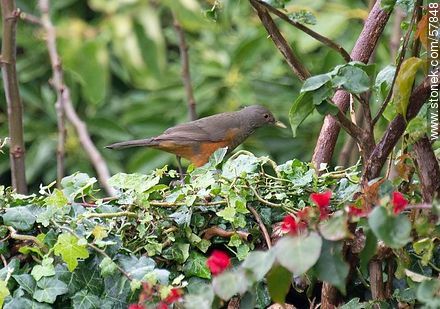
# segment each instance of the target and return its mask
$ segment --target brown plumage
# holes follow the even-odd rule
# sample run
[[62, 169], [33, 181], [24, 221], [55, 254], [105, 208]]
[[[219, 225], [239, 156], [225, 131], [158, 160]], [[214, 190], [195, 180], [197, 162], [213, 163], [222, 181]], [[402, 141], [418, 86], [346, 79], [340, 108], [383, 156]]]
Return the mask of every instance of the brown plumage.
[[116, 143], [105, 147], [112, 149], [119, 149], [131, 147], [148, 147], [162, 150], [171, 153], [189, 160], [196, 166], [201, 166], [208, 162], [209, 158], [213, 152], [222, 147], [228, 147], [228, 152], [233, 150], [260, 127], [267, 125], [274, 125], [286, 128], [282, 123], [276, 120], [270, 111], [263, 107], [258, 105], [253, 105], [236, 112], [228, 112], [218, 114], [175, 126], [168, 129], [158, 136], [150, 138]]

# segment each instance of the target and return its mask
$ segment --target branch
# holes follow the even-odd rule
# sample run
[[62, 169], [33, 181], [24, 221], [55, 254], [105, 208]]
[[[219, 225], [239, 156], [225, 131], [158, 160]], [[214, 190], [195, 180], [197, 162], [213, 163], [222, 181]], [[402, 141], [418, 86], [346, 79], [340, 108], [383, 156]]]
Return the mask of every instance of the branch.
[[[107, 182], [110, 177], [110, 174], [106, 163], [98, 150], [92, 141], [85, 124], [79, 117], [74, 109], [70, 95], [69, 88], [63, 83], [62, 76], [62, 68], [56, 47], [56, 34], [54, 28], [53, 31], [47, 32], [47, 39], [46, 41], [54, 74], [54, 82], [61, 82], [61, 85], [55, 85], [60, 93], [62, 98], [58, 97], [58, 100], [64, 104], [64, 111], [67, 118], [76, 130], [78, 137], [83, 148], [95, 169], [99, 180], [101, 184], [110, 195], [114, 195], [115, 191]], [[46, 13], [42, 9], [42, 15], [48, 14], [48, 0], [40, 0], [40, 8], [47, 9]], [[55, 76], [61, 77], [61, 80], [55, 81]], [[45, 21], [53, 28], [49, 19]], [[7, 0], [2, 0], [7, 2]]]
[[202, 231], [200, 235], [203, 235], [203, 239], [209, 240], [215, 236], [217, 236], [225, 238], [229, 238], [236, 234], [238, 235], [241, 240], [248, 241], [252, 241], [252, 236], [249, 232], [239, 231], [227, 231], [217, 226], [213, 226]]
[[270, 15], [267, 11], [258, 1], [254, 0], [250, 0], [251, 5], [253, 6], [257, 13], [262, 23], [269, 35], [272, 40], [278, 49], [284, 57], [290, 67], [298, 78], [303, 81], [310, 77], [310, 74], [294, 53], [289, 45], [280, 32]]
[[12, 185], [16, 192], [23, 194], [27, 194], [27, 187], [25, 173], [25, 153], [23, 125], [23, 105], [20, 97], [18, 81], [16, 69], [16, 25], [19, 14], [15, 5], [15, 1], [11, 0], [1, 0], [2, 28], [2, 41], [1, 60], [3, 83], [8, 110], [8, 125], [10, 141], [10, 148], [9, 153], [11, 168]]
[[55, 105], [57, 119], [58, 137], [56, 159], [57, 157], [57, 186], [60, 187], [61, 181], [64, 176], [65, 140], [65, 114], [64, 110], [65, 102], [71, 99], [65, 96], [65, 87], [61, 62], [56, 49], [56, 32], [49, 15], [49, 0], [39, 0], [39, 7], [41, 14], [41, 24], [46, 32], [47, 36], [46, 35], [47, 46], [53, 73], [51, 84], [56, 92], [57, 98]]
[[346, 62], [350, 62], [351, 58], [348, 52], [341, 46], [330, 39], [316, 32], [304, 25], [291, 19], [284, 13], [275, 8], [266, 2], [259, 0], [251, 0], [251, 2], [254, 1], [263, 6], [270, 12], [276, 15], [296, 28], [302, 31], [330, 48], [336, 51], [343, 57]]
[[409, 43], [411, 32], [412, 34], [413, 27], [415, 20], [417, 17], [417, 8], [415, 8], [412, 16], [409, 28], [405, 35], [401, 50], [399, 54], [398, 62], [396, 68], [391, 85], [389, 91], [385, 100], [382, 104], [379, 110], [374, 118], [372, 122], [373, 126], [375, 125], [382, 115], [390, 101], [392, 97], [393, 93], [394, 86], [400, 69], [405, 57], [407, 47]]
[[364, 168], [364, 174], [362, 177], [362, 184], [380, 176], [380, 172], [386, 161], [388, 156], [391, 152], [404, 132], [409, 121], [417, 115], [423, 105], [430, 96], [431, 90], [430, 78], [428, 75], [424, 80], [411, 94], [406, 117], [406, 121], [402, 115], [398, 114], [390, 123], [382, 138], [381, 139], [373, 150]]
[[247, 206], [247, 207], [251, 213], [252, 213], [255, 218], [255, 219], [258, 224], [261, 231], [263, 235], [268, 249], [270, 249], [272, 246], [271, 239], [268, 232], [266, 227], [263, 222], [259, 214], [258, 213], [252, 206], [248, 205]]
[[43, 26], [42, 21], [37, 17], [31, 14], [19, 11], [19, 18], [24, 21], [28, 22], [28, 23], [40, 26]]
[[7, 228], [10, 232], [10, 237], [13, 239], [25, 241], [30, 241], [34, 243], [39, 247], [41, 248], [45, 248], [45, 245], [36, 237], [30, 235], [26, 235], [18, 234], [16, 230], [11, 226], [7, 226]]
[[[391, 12], [386, 12], [381, 9], [380, 0], [378, 0], [370, 12], [363, 29], [351, 53], [351, 59], [367, 63], [370, 57], [373, 52], [389, 18]], [[321, 163], [327, 163], [331, 160], [336, 143], [340, 128], [335, 119], [330, 116], [326, 116], [315, 148], [312, 160], [317, 167], [319, 167]], [[340, 108], [343, 113], [347, 111], [349, 103], [349, 96], [347, 92], [343, 91], [339, 91], [334, 95], [333, 100]]]
[[185, 35], [179, 22], [174, 12], [172, 10], [173, 20], [173, 24], [174, 28], [179, 40], [179, 48], [182, 65], [182, 70], [181, 74], [187, 98], [188, 110], [190, 122], [197, 119], [196, 106], [196, 102], [194, 97], [191, 83], [191, 79], [189, 66], [188, 47], [185, 39]]

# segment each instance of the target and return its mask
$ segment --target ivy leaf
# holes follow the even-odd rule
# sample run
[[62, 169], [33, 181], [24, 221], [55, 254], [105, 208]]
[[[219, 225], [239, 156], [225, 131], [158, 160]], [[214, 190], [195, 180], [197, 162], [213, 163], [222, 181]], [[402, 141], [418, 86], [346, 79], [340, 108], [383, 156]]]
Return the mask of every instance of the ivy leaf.
[[23, 274], [19, 275], [14, 275], [12, 276], [15, 280], [20, 286], [20, 287], [31, 295], [33, 295], [36, 286], [36, 282], [32, 276], [28, 274]]
[[53, 264], [53, 258], [47, 257], [42, 260], [42, 265], [38, 265], [34, 266], [31, 272], [31, 275], [36, 279], [34, 280], [38, 281], [43, 277], [50, 277], [54, 275], [55, 275], [55, 270]]
[[414, 252], [418, 254], [418, 255], [422, 255], [422, 259], [421, 262], [423, 266], [429, 265], [428, 264], [431, 259], [433, 255], [433, 251], [435, 246], [434, 244], [434, 240], [430, 238], [425, 238], [413, 243]]
[[207, 258], [203, 255], [199, 253], [196, 251], [191, 251], [189, 257], [184, 265], [183, 269], [185, 276], [189, 277], [194, 276], [196, 276], [202, 278], [209, 279], [211, 278], [211, 274], [209, 269], [206, 264]]
[[32, 229], [34, 224], [36, 220], [36, 216], [30, 211], [29, 207], [24, 206], [15, 207], [6, 209], [5, 214], [2, 215], [4, 225], [8, 225], [13, 227], [18, 230], [23, 231], [28, 231]]
[[5, 298], [10, 295], [9, 289], [7, 287], [7, 282], [3, 281], [5, 280], [0, 280], [0, 307], [2, 307], [4, 302]]
[[397, 249], [402, 247], [408, 243], [411, 239], [410, 235], [411, 229], [411, 224], [406, 216], [403, 214], [398, 215], [397, 217], [392, 215], [388, 215], [387, 211], [384, 207], [380, 206], [375, 208], [371, 213], [368, 219], [369, 225], [375, 236], [384, 242], [388, 246], [392, 248]]
[[85, 195], [91, 192], [93, 188], [93, 184], [97, 182], [96, 178], [92, 177], [91, 179], [86, 173], [76, 173], [69, 176], [64, 177], [61, 181], [61, 185], [63, 189], [62, 191], [69, 201], [69, 202], [73, 202], [76, 197]]
[[290, 236], [286, 236], [279, 240], [275, 246], [275, 252], [276, 258], [281, 265], [286, 268], [296, 276], [303, 274], [317, 262], [321, 252], [322, 240], [320, 236], [315, 232], [311, 232], [308, 236], [302, 235], [294, 237]]
[[440, 292], [440, 280], [436, 279], [432, 279], [430, 280], [426, 280], [424, 281], [418, 286], [416, 294], [417, 298], [421, 303], [426, 304], [427, 308], [439, 308], [440, 306], [440, 299], [438, 296]]
[[73, 305], [75, 309], [87, 309], [102, 308], [102, 306], [100, 298], [86, 290], [82, 290], [78, 292], [72, 297], [72, 299]]
[[133, 278], [138, 280], [142, 280], [145, 275], [153, 271], [157, 264], [150, 258], [142, 256], [138, 259], [134, 256], [120, 256], [119, 259], [120, 264], [124, 270], [130, 274]]
[[212, 283], [213, 288], [215, 293], [222, 299], [226, 301], [233, 297], [234, 295], [239, 294], [246, 292], [247, 288], [251, 284], [248, 279], [245, 275], [243, 271], [239, 269], [238, 270], [224, 272], [219, 275], [214, 277]]
[[160, 177], [158, 176], [154, 177], [153, 175], [146, 175], [135, 173], [134, 174], [118, 173], [110, 178], [108, 181], [108, 184], [116, 188], [121, 189], [131, 189], [135, 191], [140, 193], [144, 192], [153, 187], [159, 183]]
[[226, 207], [222, 210], [221, 210], [216, 213], [217, 215], [218, 216], [226, 220], [226, 221], [233, 222], [235, 218], [236, 213], [236, 209], [228, 206], [229, 207]]
[[279, 265], [272, 269], [269, 273], [267, 277], [267, 281], [269, 293], [273, 301], [277, 303], [285, 303], [285, 298], [290, 288], [291, 284], [292, 275], [289, 270]]
[[403, 116], [406, 120], [406, 114], [410, 96], [411, 94], [412, 88], [418, 68], [425, 62], [421, 58], [412, 57], [405, 60], [402, 64], [397, 76], [395, 84], [393, 91], [393, 97], [394, 103], [396, 107], [397, 112]]
[[71, 272], [77, 267], [78, 263], [78, 259], [85, 259], [89, 257], [89, 253], [87, 249], [85, 244], [79, 246], [77, 237], [70, 234], [65, 233], [58, 236], [57, 242], [54, 246], [54, 252], [56, 256], [61, 256], [64, 262], [66, 262], [68, 268]]
[[53, 304], [58, 296], [67, 293], [68, 291], [67, 285], [63, 282], [59, 280], [54, 277], [45, 277], [37, 282], [37, 287], [33, 294], [33, 298], [38, 301]]
[[46, 206], [55, 207], [61, 207], [65, 206], [68, 202], [68, 200], [62, 191], [58, 189], [54, 189], [54, 190], [52, 193], [52, 194], [45, 198], [45, 202]]
[[226, 162], [223, 167], [222, 172], [222, 176], [223, 176], [230, 180], [242, 176], [246, 177], [249, 174], [253, 173], [257, 169], [259, 160], [255, 156], [245, 155], [242, 154], [235, 158]]
[[317, 272], [317, 276], [323, 281], [329, 282], [340, 290], [342, 294], [346, 295], [346, 283], [345, 281], [348, 275], [349, 270], [349, 266], [344, 260], [342, 254], [342, 242], [335, 242], [324, 240], [322, 248], [322, 252], [317, 263], [315, 268]]
[[314, 109], [315, 107], [313, 103], [313, 92], [303, 92], [295, 101], [291, 107], [289, 113], [289, 119], [292, 130], [293, 137], [296, 137], [296, 133], [297, 129], [301, 123], [305, 120]]
[[272, 267], [275, 260], [275, 254], [271, 251], [252, 251], [247, 257], [243, 263], [242, 263], [241, 267], [245, 269], [252, 274], [255, 281], [261, 281], [267, 273]]
[[97, 225], [93, 228], [92, 233], [93, 237], [94, 235], [95, 240], [102, 240], [104, 238], [108, 236], [107, 230], [102, 226], [101, 225]]
[[101, 275], [104, 277], [113, 275], [117, 271], [117, 267], [116, 263], [113, 262], [111, 258], [107, 257], [105, 257], [101, 262], [99, 265], [99, 266], [101, 270]]
[[328, 240], [335, 241], [341, 240], [347, 238], [351, 236], [351, 234], [348, 229], [347, 217], [344, 213], [340, 212], [336, 212], [329, 220], [324, 221], [320, 223], [318, 227], [320, 232], [323, 237]]
[[331, 103], [330, 104], [327, 100], [320, 103], [320, 104], [316, 106], [316, 110], [322, 115], [329, 115], [327, 114], [334, 115], [334, 116], [338, 114], [339, 110], [339, 108], [335, 105]]

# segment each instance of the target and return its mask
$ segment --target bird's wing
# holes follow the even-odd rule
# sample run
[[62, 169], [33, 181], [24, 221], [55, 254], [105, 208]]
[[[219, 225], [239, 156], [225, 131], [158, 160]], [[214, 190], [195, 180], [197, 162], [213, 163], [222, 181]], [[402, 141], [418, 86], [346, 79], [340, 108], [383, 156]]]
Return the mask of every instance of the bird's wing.
[[169, 128], [162, 134], [155, 138], [157, 140], [169, 140], [187, 142], [193, 141], [204, 142], [217, 142], [224, 141], [232, 129], [236, 129], [240, 127], [239, 119], [232, 113], [227, 115], [224, 114], [211, 116], [187, 123], [182, 124]]

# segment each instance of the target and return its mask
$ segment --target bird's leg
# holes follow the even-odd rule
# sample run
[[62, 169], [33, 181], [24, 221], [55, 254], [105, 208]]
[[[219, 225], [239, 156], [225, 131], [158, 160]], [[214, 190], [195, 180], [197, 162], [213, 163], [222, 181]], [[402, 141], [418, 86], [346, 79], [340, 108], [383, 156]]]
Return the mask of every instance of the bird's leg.
[[183, 168], [181, 162], [181, 157], [176, 155], [177, 162], [180, 175], [180, 178], [183, 183], [184, 180], [184, 173]]

